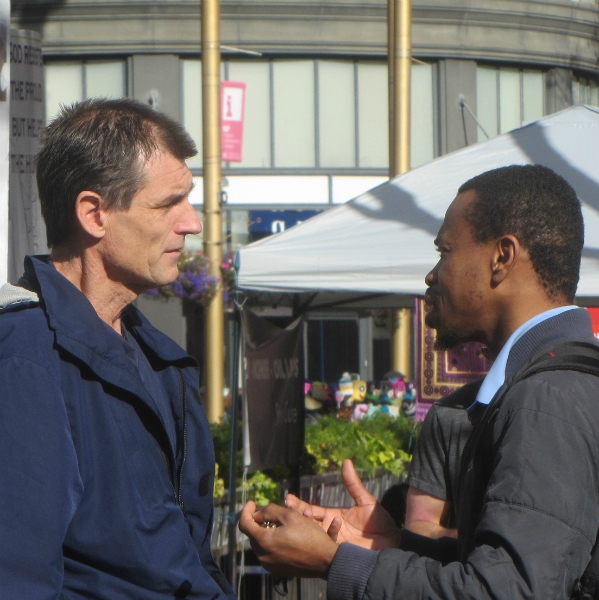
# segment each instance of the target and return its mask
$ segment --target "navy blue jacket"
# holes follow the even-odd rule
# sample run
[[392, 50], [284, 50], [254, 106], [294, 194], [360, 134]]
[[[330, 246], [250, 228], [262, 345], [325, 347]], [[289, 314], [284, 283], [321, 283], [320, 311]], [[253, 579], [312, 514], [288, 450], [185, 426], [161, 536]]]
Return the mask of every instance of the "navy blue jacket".
[[200, 404], [197, 363], [130, 305], [123, 314], [123, 325], [138, 342], [164, 390], [169, 412], [160, 411], [141, 381], [139, 372], [125, 353], [123, 340], [98, 317], [90, 302], [46, 260], [26, 258], [26, 275], [39, 283], [41, 302], [24, 302], [4, 307], [0, 315], [0, 598], [36, 600], [51, 599], [162, 600], [172, 598], [232, 600], [233, 594], [209, 552], [213, 511], [214, 452], [207, 419]]

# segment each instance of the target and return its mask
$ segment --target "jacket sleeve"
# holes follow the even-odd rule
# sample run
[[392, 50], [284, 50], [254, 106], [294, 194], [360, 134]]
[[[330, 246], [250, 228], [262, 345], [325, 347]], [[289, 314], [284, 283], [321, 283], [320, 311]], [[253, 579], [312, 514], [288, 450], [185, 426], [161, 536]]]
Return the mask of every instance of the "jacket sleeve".
[[[401, 550], [389, 549], [379, 552], [362, 595], [352, 595], [357, 600], [443, 599], [474, 598], [480, 600], [569, 599], [575, 581], [582, 573], [588, 561], [599, 523], [597, 493], [598, 486], [596, 428], [599, 421], [597, 380], [591, 376], [570, 373], [567, 381], [560, 379], [566, 372], [545, 374], [544, 380], [536, 376], [515, 385], [507, 395], [498, 413], [493, 429], [494, 465], [475, 533], [475, 546], [464, 563], [454, 562], [443, 566], [440, 562]], [[333, 589], [328, 596], [336, 599]]]
[[61, 390], [46, 368], [22, 358], [0, 358], [0, 379], [2, 386], [0, 405], [0, 545], [0, 598], [26, 598], [30, 600], [54, 599], [59, 597], [63, 579], [63, 562], [62, 545], [66, 531], [80, 499], [83, 488]]

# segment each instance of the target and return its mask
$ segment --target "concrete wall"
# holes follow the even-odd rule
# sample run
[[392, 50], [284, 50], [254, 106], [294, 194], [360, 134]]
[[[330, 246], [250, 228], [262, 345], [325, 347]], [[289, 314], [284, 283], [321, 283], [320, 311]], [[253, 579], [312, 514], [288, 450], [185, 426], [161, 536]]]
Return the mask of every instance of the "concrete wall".
[[[598, 32], [599, 12], [596, 4], [561, 0], [530, 1], [522, 0], [415, 0], [413, 7], [413, 38], [415, 55], [424, 58], [442, 57], [540, 64], [586, 70], [596, 70], [599, 56]], [[94, 0], [13, 0], [13, 25], [41, 31], [46, 56], [155, 53], [198, 54], [200, 37], [199, 0], [122, 2]], [[222, 45], [235, 46], [271, 54], [320, 54], [382, 56], [386, 55], [386, 0], [347, 0], [340, 2], [313, 0], [222, 0]]]

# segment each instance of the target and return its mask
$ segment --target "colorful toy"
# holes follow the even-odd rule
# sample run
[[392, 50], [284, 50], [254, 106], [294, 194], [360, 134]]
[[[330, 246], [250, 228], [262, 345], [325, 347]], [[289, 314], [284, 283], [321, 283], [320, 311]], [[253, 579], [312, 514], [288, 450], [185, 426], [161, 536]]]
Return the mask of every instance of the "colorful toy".
[[364, 401], [366, 393], [367, 388], [366, 381], [360, 380], [352, 380], [353, 388], [353, 393], [351, 399], [353, 403], [360, 403]]
[[352, 421], [356, 421], [362, 419], [368, 415], [369, 409], [369, 405], [365, 403], [357, 403], [354, 407], [351, 419]]
[[338, 393], [336, 397], [337, 402], [340, 403], [349, 398], [353, 397], [353, 385], [351, 376], [348, 372], [344, 372], [341, 377], [339, 381], [339, 386]]

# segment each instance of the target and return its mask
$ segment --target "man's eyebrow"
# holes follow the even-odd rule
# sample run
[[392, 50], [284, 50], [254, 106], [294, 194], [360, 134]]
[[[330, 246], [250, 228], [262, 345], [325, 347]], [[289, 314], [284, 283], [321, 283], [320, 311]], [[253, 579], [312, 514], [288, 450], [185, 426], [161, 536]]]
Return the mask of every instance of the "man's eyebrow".
[[193, 180], [191, 184], [187, 190], [180, 193], [175, 193], [163, 199], [162, 205], [166, 206], [177, 202], [186, 196], [188, 196], [195, 187], [195, 183]]

